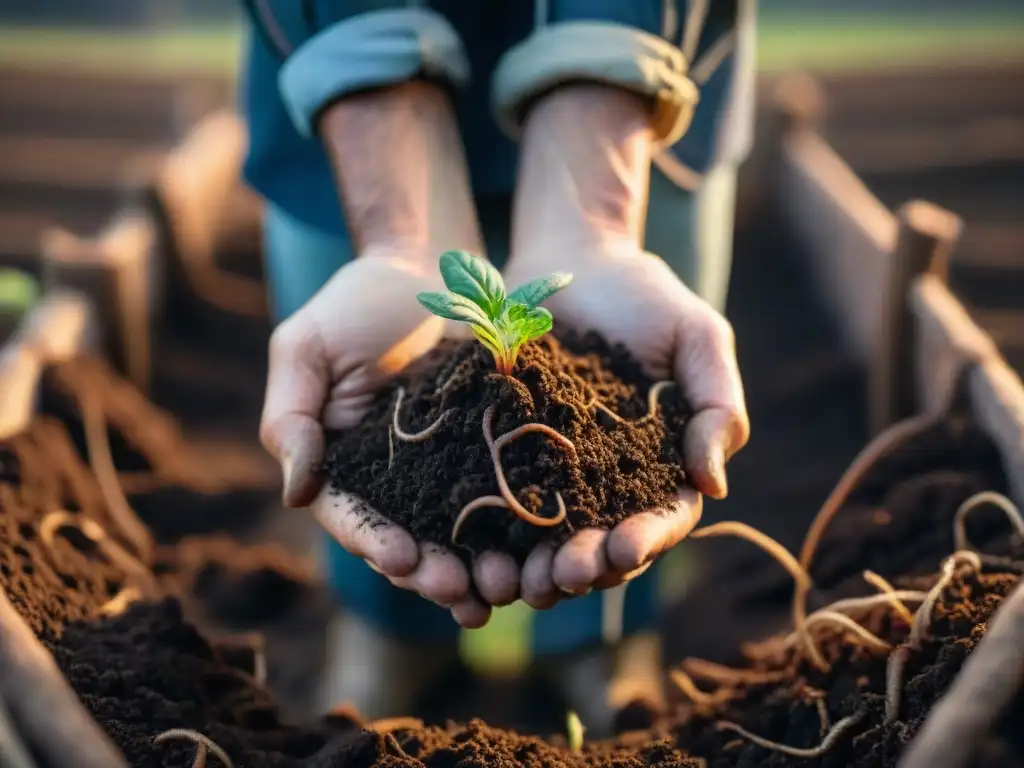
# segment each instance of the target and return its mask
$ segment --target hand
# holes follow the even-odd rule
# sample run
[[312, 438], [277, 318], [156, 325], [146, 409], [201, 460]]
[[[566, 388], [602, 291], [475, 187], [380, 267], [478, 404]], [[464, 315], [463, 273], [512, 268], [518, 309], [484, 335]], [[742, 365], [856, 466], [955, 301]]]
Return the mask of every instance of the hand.
[[[685, 432], [683, 451], [686, 471], [693, 488], [716, 499], [727, 495], [725, 462], [748, 441], [749, 425], [731, 328], [724, 318], [687, 288], [661, 259], [643, 251], [626, 238], [560, 246], [557, 257], [532, 254], [511, 262], [506, 282], [515, 285], [554, 268], [574, 273], [573, 284], [546, 302], [558, 323], [599, 332], [611, 342], [625, 344], [654, 380], [673, 378], [695, 413]], [[548, 608], [567, 593], [579, 593], [592, 588], [607, 588], [636, 575], [656, 557], [682, 540], [700, 520], [701, 498], [694, 490], [683, 489], [673, 510], [639, 512], [610, 531], [583, 530], [557, 550], [543, 544], [530, 555], [521, 573], [521, 595], [525, 602], [537, 608]], [[580, 256], [566, 260], [566, 253]]]
[[415, 299], [417, 292], [441, 288], [434, 255], [388, 253], [372, 249], [338, 271], [311, 300], [277, 328], [271, 340], [267, 391], [260, 429], [261, 442], [283, 467], [283, 503], [291, 508], [311, 504], [316, 519], [346, 550], [362, 558], [396, 585], [416, 591], [426, 598], [450, 608], [459, 620], [470, 626], [485, 624], [491, 610], [471, 593], [467, 569], [455, 554], [430, 545], [420, 546], [407, 531], [384, 520], [355, 497], [321, 488], [316, 468], [324, 456], [324, 428], [341, 429], [354, 426], [365, 413], [380, 387], [410, 362], [430, 350], [451, 327], [425, 312]]

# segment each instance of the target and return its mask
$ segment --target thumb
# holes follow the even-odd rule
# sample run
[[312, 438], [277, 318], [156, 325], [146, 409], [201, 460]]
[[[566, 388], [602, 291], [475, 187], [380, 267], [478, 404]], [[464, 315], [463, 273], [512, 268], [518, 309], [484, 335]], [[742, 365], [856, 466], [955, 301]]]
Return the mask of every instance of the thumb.
[[678, 325], [675, 361], [675, 376], [695, 414], [686, 427], [683, 449], [685, 466], [693, 486], [712, 498], [724, 498], [728, 491], [725, 464], [731, 456], [745, 445], [749, 437], [749, 421], [731, 326], [722, 316], [707, 307], [705, 311], [685, 319]]
[[325, 439], [319, 417], [329, 392], [328, 368], [319, 335], [305, 331], [301, 320], [288, 320], [280, 326], [271, 337], [266, 394], [260, 428], [260, 439], [266, 449], [281, 464], [283, 479], [282, 502], [289, 507], [304, 506], [312, 502], [319, 490], [320, 484], [317, 469], [323, 459]]

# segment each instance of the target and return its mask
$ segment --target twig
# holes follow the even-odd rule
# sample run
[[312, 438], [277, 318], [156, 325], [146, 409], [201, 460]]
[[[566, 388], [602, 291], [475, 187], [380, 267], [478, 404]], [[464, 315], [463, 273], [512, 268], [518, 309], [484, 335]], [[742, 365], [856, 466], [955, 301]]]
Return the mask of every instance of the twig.
[[593, 407], [603, 412], [614, 420], [619, 423], [625, 423], [640, 424], [652, 418], [656, 415], [661, 391], [675, 383], [669, 380], [665, 380], [654, 383], [651, 387], [648, 393], [648, 409], [647, 414], [634, 420], [628, 420], [622, 417], [600, 402], [596, 393], [592, 397], [588, 407]]
[[152, 535], [132, 509], [119, 482], [117, 471], [113, 459], [102, 402], [98, 394], [92, 393], [81, 397], [80, 402], [84, 429], [90, 463], [104, 498], [108, 513], [124, 538], [129, 542], [142, 562], [151, 564], [154, 545]]
[[902, 645], [892, 651], [887, 659], [884, 725], [890, 725], [898, 720], [902, 703], [902, 697], [904, 685], [905, 668], [910, 656], [910, 646]]
[[223, 764], [224, 768], [234, 768], [234, 764], [224, 750], [209, 737], [197, 731], [190, 729], [168, 729], [152, 739], [155, 744], [160, 744], [168, 740], [175, 739], [188, 740], [196, 743], [196, 757], [191, 768], [205, 768], [206, 764], [207, 750], [211, 753]]
[[908, 626], [913, 623], [913, 615], [898, 596], [897, 590], [885, 579], [880, 575], [870, 570], [865, 570], [862, 575], [866, 581], [880, 592], [889, 596], [891, 605]]
[[905, 611], [912, 622], [913, 616], [903, 604], [902, 600], [917, 602], [923, 601], [927, 596], [926, 592], [910, 590], [895, 591], [862, 597], [841, 599], [816, 611], [815, 613], [825, 610], [841, 613], [849, 613], [873, 608], [880, 605], [893, 604], [897, 605]]
[[989, 630], [969, 656], [952, 685], [937, 703], [904, 756], [900, 768], [927, 768], [938, 765], [948, 768], [963, 768], [973, 764], [977, 751], [984, 742], [981, 736], [989, 732], [1001, 714], [1018, 694], [1024, 680], [1024, 587], [1019, 583], [1000, 605], [989, 625]]
[[720, 729], [733, 731], [742, 737], [761, 747], [795, 757], [809, 759], [821, 757], [831, 751], [842, 737], [862, 721], [866, 716], [866, 711], [858, 711], [836, 723], [818, 746], [810, 748], [797, 748], [771, 741], [751, 733], [734, 722], [720, 721], [715, 725]]
[[449, 414], [453, 413], [455, 409], [447, 409], [431, 424], [424, 429], [414, 433], [404, 432], [399, 423], [399, 413], [405, 394], [404, 387], [398, 387], [397, 396], [392, 419], [392, 430], [395, 437], [405, 442], [421, 442], [427, 440], [438, 431]]
[[941, 574], [939, 579], [929, 592], [915, 614], [907, 644], [914, 650], [919, 649], [923, 640], [928, 636], [933, 611], [942, 593], [951, 583], [960, 564], [966, 563], [976, 570], [980, 570], [981, 566], [980, 559], [976, 553], [969, 551], [959, 551], [945, 559], [942, 565]]
[[[811, 581], [806, 571], [794, 557], [780, 544], [763, 533], [743, 523], [732, 521], [725, 521], [694, 530], [690, 535], [691, 539], [720, 536], [735, 536], [754, 543], [777, 560], [790, 574], [796, 582], [798, 591], [808, 592], [811, 587]], [[795, 630], [813, 663], [822, 670], [828, 669], [828, 664], [822, 656], [806, 626], [807, 618], [802, 601], [794, 601], [793, 616]]]
[[986, 504], [991, 504], [1002, 510], [1014, 528], [1019, 538], [1024, 538], [1024, 518], [1019, 508], [1005, 495], [991, 491], [982, 491], [971, 496], [962, 503], [957, 510], [954, 517], [954, 529], [955, 549], [959, 551], [973, 549], [966, 536], [966, 519], [973, 511]]
[[[890, 426], [881, 432], [862, 449], [849, 466], [812, 521], [801, 548], [799, 562], [803, 570], [808, 573], [815, 553], [828, 526], [834, 518], [852, 491], [872, 466], [896, 447], [934, 425], [938, 418], [930, 413], [905, 419]], [[804, 582], [798, 581], [794, 590], [793, 605], [793, 616], [806, 616], [806, 601], [811, 588], [810, 577]]]

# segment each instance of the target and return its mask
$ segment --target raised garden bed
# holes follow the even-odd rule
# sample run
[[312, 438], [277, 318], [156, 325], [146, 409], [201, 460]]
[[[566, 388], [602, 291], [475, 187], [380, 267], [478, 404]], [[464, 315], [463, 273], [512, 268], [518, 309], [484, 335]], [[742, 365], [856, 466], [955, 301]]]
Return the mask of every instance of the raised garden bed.
[[[622, 714], [622, 725], [648, 723], [609, 742], [588, 744], [575, 753], [561, 734], [542, 740], [487, 727], [482, 722], [428, 726], [401, 720], [367, 726], [350, 713], [307, 726], [290, 725], [278, 712], [263, 686], [259, 651], [238, 642], [209, 641], [193, 630], [173, 596], [183, 584], [195, 585], [199, 573], [219, 566], [195, 566], [219, 546], [161, 551], [155, 562], [160, 578], [135, 567], [128, 543], [102, 533], [114, 520], [82, 512], [54, 513], [42, 494], [44, 479], [38, 471], [24, 476], [12, 454], [6, 454], [0, 581], [14, 606], [49, 651], [84, 706], [132, 766], [193, 766], [197, 747], [177, 730], [194, 730], [213, 740], [236, 765], [259, 766], [595, 766], [690, 766], [702, 759], [710, 766], [792, 765], [794, 755], [756, 743], [766, 738], [820, 765], [894, 765], [973, 653], [1024, 570], [1018, 522], [975, 493], [1006, 490], [998, 451], [964, 412], [955, 411], [936, 421], [918, 419], [901, 425], [856, 465], [835, 496], [823, 513], [837, 512], [834, 524], [812, 530], [826, 535], [802, 553], [815, 583], [804, 623], [815, 646], [787, 633], [740, 649], [735, 668], [690, 659], [672, 675], [685, 694], [673, 711], [655, 718], [641, 709]], [[1024, 744], [1002, 720], [991, 720], [973, 735], [987, 766], [1024, 758]], [[753, 585], [749, 599], [776, 601], [784, 611], [793, 591], [791, 579], [771, 577], [768, 566], [736, 577]], [[976, 508], [965, 515], [960, 504], [974, 495]], [[278, 566], [276, 580], [286, 584], [287, 567]], [[869, 461], [880, 446], [888, 455]]]

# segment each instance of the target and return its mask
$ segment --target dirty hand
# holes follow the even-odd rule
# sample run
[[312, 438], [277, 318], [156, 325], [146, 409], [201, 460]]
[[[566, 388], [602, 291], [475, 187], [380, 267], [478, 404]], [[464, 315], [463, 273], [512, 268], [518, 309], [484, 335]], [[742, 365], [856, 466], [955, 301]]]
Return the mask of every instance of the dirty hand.
[[476, 627], [486, 622], [491, 612], [472, 592], [469, 572], [454, 553], [432, 545], [419, 545], [407, 531], [387, 521], [355, 497], [323, 488], [316, 470], [325, 451], [324, 429], [344, 429], [359, 422], [381, 387], [409, 363], [432, 348], [444, 334], [456, 330], [438, 318], [427, 314], [416, 300], [417, 292], [441, 289], [435, 254], [413, 255], [373, 251], [342, 267], [320, 291], [274, 332], [270, 346], [268, 383], [260, 430], [261, 442], [281, 464], [283, 475], [283, 503], [291, 508], [309, 505], [315, 518], [347, 551], [361, 558], [399, 587], [416, 591], [423, 597], [450, 609], [459, 622]]
[[[749, 424], [730, 326], [723, 317], [686, 287], [663, 261], [627, 240], [610, 239], [583, 247], [561, 247], [556, 254], [514, 260], [507, 271], [508, 284], [517, 284], [544, 272], [549, 264], [574, 274], [573, 284], [546, 302], [559, 325], [597, 331], [610, 341], [625, 344], [654, 380], [673, 379], [694, 413], [684, 436], [683, 454], [691, 488], [682, 489], [671, 511], [642, 511], [610, 530], [585, 529], [556, 550], [550, 545], [541, 545], [528, 557], [517, 582], [523, 600], [535, 608], [549, 608], [568, 593], [581, 594], [592, 588], [609, 588], [639, 574], [658, 556], [686, 537], [700, 519], [702, 493], [718, 499], [727, 495], [725, 463], [748, 440]], [[477, 585], [482, 595], [499, 597], [512, 588], [508, 581], [517, 572], [506, 562], [479, 564]]]

